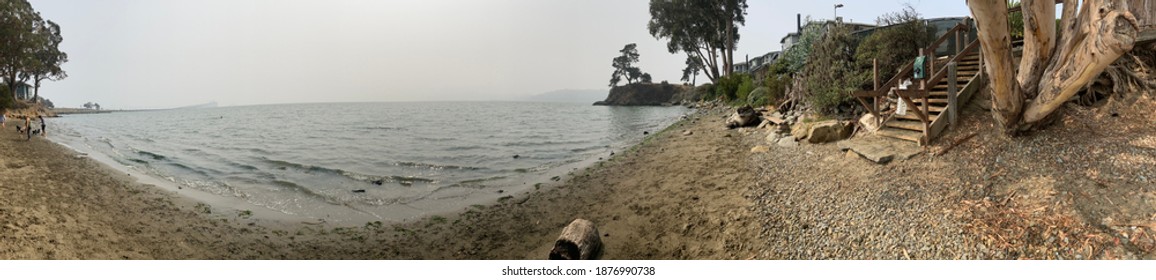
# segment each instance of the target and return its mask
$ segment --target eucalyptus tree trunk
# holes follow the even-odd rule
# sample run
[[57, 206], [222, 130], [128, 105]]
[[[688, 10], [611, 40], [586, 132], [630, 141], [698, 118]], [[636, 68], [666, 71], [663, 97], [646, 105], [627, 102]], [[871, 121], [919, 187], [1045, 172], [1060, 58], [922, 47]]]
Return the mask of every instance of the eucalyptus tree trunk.
[[1061, 22], [1061, 37], [1058, 41], [1055, 31], [1055, 0], [1023, 0], [1025, 37], [1023, 55], [1018, 71], [1014, 69], [1007, 15], [1007, 6], [1005, 0], [971, 0], [967, 2], [977, 24], [985, 66], [992, 90], [992, 112], [997, 123], [1008, 134], [1041, 126], [1044, 120], [1082, 88], [1091, 82], [1121, 56], [1132, 49], [1138, 32], [1138, 25], [1124, 0], [1084, 0], [1078, 9], [1075, 0], [1065, 0]]

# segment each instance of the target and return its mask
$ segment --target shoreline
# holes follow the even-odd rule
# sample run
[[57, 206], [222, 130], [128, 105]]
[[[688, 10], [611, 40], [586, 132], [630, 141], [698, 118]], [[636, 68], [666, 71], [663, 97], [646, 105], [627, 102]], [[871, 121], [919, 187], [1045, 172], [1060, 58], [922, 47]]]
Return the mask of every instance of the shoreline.
[[[306, 207], [282, 210], [247, 198], [246, 193], [235, 196], [215, 193], [180, 183], [183, 179], [148, 171], [131, 164], [123, 163], [104, 153], [93, 149], [92, 144], [78, 138], [75, 133], [61, 133], [71, 135], [47, 138], [68, 152], [80, 154], [108, 167], [116, 173], [128, 174], [140, 184], [151, 185], [213, 208], [229, 212], [244, 212], [254, 220], [288, 223], [303, 222], [336, 226], [360, 226], [369, 223], [396, 224], [409, 222], [435, 216], [458, 215], [468, 210], [475, 205], [493, 205], [503, 200], [548, 186], [557, 185], [569, 179], [573, 174], [596, 164], [609, 154], [636, 146], [649, 137], [640, 137], [633, 140], [609, 145], [595, 152], [564, 161], [546, 165], [551, 167], [530, 173], [516, 174], [475, 187], [451, 187], [428, 199], [409, 203], [384, 205], [336, 204], [325, 202], [316, 202]], [[678, 122], [676, 117], [665, 121], [664, 129]], [[313, 211], [301, 212], [305, 208]], [[71, 129], [57, 127], [66, 131]]]
[[[667, 189], [634, 190], [625, 188], [614, 202], [600, 202], [617, 182], [596, 181], [592, 178], [610, 179], [638, 184], [643, 177], [655, 179], [669, 176], [661, 171], [637, 167], [648, 164], [657, 167], [670, 160], [647, 160], [658, 155], [689, 155], [702, 153], [675, 153], [664, 149], [682, 141], [681, 130], [691, 128], [721, 127], [721, 118], [701, 110], [691, 115], [692, 121], [680, 121], [603, 161], [596, 161], [589, 167], [558, 171], [569, 179], [547, 183], [490, 204], [470, 206], [464, 210], [444, 215], [434, 215], [394, 224], [374, 223], [353, 226], [316, 222], [291, 222], [260, 219], [253, 213], [246, 214], [209, 206], [169, 190], [163, 189], [86, 156], [81, 156], [63, 145], [38, 137], [26, 142], [14, 133], [0, 133], [0, 165], [5, 167], [0, 176], [10, 178], [0, 185], [0, 217], [7, 223], [0, 228], [0, 257], [7, 259], [463, 259], [544, 259], [547, 245], [576, 210], [583, 209], [594, 211], [582, 216], [593, 218], [608, 235], [606, 243], [617, 251], [626, 244], [609, 241], [625, 236], [634, 223], [646, 221], [624, 216], [645, 197], [655, 197], [671, 192]], [[494, 244], [485, 252], [471, 252], [463, 247], [481, 243]], [[607, 258], [647, 258], [643, 253], [611, 253]], [[735, 141], [702, 131], [694, 134], [706, 139]], [[716, 148], [710, 145], [690, 144], [683, 147]], [[502, 226], [509, 224], [533, 226], [532, 230], [523, 231], [521, 226]], [[653, 232], [639, 240], [656, 240]], [[630, 223], [620, 225], [615, 216]]]
[[[1156, 250], [1156, 239], [1145, 234], [1154, 221], [1151, 178], [1156, 178], [1156, 129], [1149, 125], [1156, 115], [1142, 108], [1116, 110], [1111, 108], [1072, 109], [1057, 126], [1030, 137], [1008, 139], [989, 129], [991, 118], [973, 104], [956, 131], [947, 132], [945, 139], [962, 139], [977, 130], [979, 135], [947, 154], [926, 155], [880, 165], [843, 152], [834, 144], [815, 144], [752, 150], [753, 145], [766, 145], [762, 129], [724, 129], [722, 112], [705, 109], [588, 168], [576, 170], [570, 178], [486, 205], [473, 205], [459, 214], [431, 216], [395, 224], [374, 223], [352, 226], [305, 222], [272, 222], [206, 207], [173, 193], [140, 183], [88, 158], [77, 158], [62, 147], [39, 137], [27, 142], [10, 132], [0, 134], [0, 210], [0, 259], [544, 259], [562, 228], [577, 217], [594, 222], [601, 234], [605, 259], [1152, 259]], [[938, 152], [952, 141], [933, 142], [929, 149]], [[1069, 173], [1071, 161], [1086, 173]], [[1046, 238], [1064, 234], [1071, 239]]]

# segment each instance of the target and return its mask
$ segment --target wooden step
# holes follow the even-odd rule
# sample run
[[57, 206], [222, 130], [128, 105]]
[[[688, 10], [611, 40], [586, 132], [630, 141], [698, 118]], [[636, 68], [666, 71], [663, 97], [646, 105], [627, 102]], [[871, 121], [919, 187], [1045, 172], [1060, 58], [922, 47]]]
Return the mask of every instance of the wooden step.
[[[929, 104], [933, 107], [937, 104], [947, 104], [948, 100], [946, 97], [946, 93], [942, 94], [944, 95], [937, 95], [943, 98], [929, 98], [928, 100]], [[912, 101], [918, 105], [921, 105], [923, 100], [921, 99], [913, 99]], [[937, 96], [933, 96], [931, 97], [935, 97]]]
[[878, 135], [911, 141], [919, 143], [923, 136], [923, 133], [908, 130], [889, 128], [882, 128], [876, 132]]
[[[918, 121], [920, 120], [918, 116], [909, 109], [909, 110], [906, 114], [901, 116], [899, 115], [894, 115], [894, 118], [901, 119], [910, 120], [914, 120]], [[938, 115], [934, 112], [929, 116], [929, 120], [931, 121], [935, 121], [938, 117]]]
[[920, 121], [916, 121], [896, 119], [891, 119], [884, 124], [884, 126], [888, 127], [921, 132], [924, 130], [924, 124]]

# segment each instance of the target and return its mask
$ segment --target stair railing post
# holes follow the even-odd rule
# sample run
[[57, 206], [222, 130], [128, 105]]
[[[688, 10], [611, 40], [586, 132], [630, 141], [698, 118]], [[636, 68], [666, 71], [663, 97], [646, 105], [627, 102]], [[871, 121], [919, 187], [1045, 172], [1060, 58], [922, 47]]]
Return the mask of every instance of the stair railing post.
[[[880, 97], [876, 95], [873, 99], [872, 107], [872, 113], [874, 114], [878, 126], [881, 126], [883, 121], [879, 113], [879, 109]], [[873, 62], [873, 90], [877, 92], [880, 87], [879, 73], [878, 69], [877, 58], [874, 58], [872, 64]]]
[[954, 61], [947, 64], [948, 71], [947, 75], [948, 79], [947, 97], [949, 122], [952, 127], [956, 127], [959, 105], [957, 99], [957, 65]]
[[955, 49], [953, 53], [957, 55], [962, 51], [962, 44], [961, 46], [962, 41], [961, 39], [962, 37], [960, 32], [956, 32], [955, 35]]

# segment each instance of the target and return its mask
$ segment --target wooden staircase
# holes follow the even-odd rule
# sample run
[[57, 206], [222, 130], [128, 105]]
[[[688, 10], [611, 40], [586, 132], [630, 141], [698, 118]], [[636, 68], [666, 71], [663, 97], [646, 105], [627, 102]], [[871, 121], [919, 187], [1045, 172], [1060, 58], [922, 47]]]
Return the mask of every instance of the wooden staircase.
[[[911, 101], [916, 107], [922, 108], [926, 101], [928, 111], [927, 116], [930, 122], [929, 126], [925, 128], [919, 116], [910, 112], [903, 115], [893, 115], [885, 120], [877, 134], [883, 136], [912, 141], [918, 143], [925, 144], [930, 140], [923, 137], [934, 138], [940, 134], [949, 122], [947, 114], [949, 104], [949, 86], [950, 80], [945, 78], [941, 80], [928, 91], [928, 96], [927, 100], [916, 98]], [[965, 104], [983, 83], [981, 75], [980, 62], [980, 52], [975, 52], [962, 57], [958, 62], [956, 77], [958, 88], [963, 90], [957, 90], [959, 104]], [[973, 80], [981, 80], [973, 85]]]
[[[950, 114], [958, 115], [960, 109], [986, 82], [982, 69], [983, 63], [978, 40], [969, 37], [970, 22], [963, 22], [946, 33], [925, 49], [921, 49], [920, 53], [933, 54], [948, 38], [955, 37], [955, 45], [948, 56], [928, 60], [924, 66], [929, 76], [919, 80], [913, 79], [912, 70], [914, 63], [904, 67], [897, 75], [884, 84], [880, 85], [877, 74], [875, 90], [855, 92], [853, 96], [872, 113], [881, 124], [876, 134], [883, 136], [916, 142], [920, 145], [926, 145], [943, 131], [951, 120]], [[888, 94], [894, 95], [896, 101], [907, 103], [907, 112], [903, 115], [892, 114], [884, 115], [879, 109], [880, 102], [886, 102]], [[899, 84], [908, 79], [914, 83], [901, 90]], [[895, 108], [896, 103], [890, 107]]]

